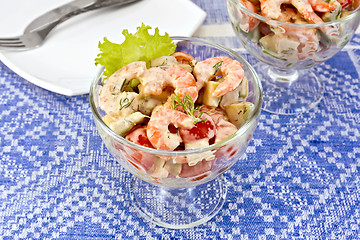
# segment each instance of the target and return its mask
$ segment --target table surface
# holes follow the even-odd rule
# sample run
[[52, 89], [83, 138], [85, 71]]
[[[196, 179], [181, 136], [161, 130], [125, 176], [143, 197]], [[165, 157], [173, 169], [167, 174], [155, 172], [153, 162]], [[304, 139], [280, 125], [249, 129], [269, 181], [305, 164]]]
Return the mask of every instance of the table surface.
[[[325, 96], [317, 107], [303, 114], [294, 116], [281, 116], [262, 112], [259, 124], [244, 157], [224, 174], [229, 184], [227, 199], [221, 211], [210, 221], [193, 229], [170, 230], [147, 223], [136, 213], [130, 202], [126, 184], [131, 176], [112, 158], [102, 142], [94, 124], [87, 95], [71, 97], [56, 94], [40, 88], [26, 81], [0, 62], [0, 166], [0, 235], [5, 239], [230, 239], [360, 239], [360, 86], [359, 81], [360, 35], [355, 35], [351, 43], [330, 60], [316, 67], [318, 74], [325, 79]], [[192, 0], [207, 12], [207, 17], [195, 35], [211, 40], [232, 48], [249, 58], [231, 30], [224, 1], [212, 0]]]

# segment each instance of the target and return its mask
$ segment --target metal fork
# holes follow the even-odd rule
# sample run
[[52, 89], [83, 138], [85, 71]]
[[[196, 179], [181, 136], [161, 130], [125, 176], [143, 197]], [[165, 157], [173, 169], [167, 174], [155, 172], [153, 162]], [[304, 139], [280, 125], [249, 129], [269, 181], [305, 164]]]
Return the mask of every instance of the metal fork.
[[59, 24], [65, 21], [74, 16], [93, 10], [113, 5], [123, 5], [131, 3], [140, 0], [76, 0], [56, 8], [40, 16], [32, 21], [26, 28], [23, 35], [15, 37], [0, 38], [0, 50], [28, 50], [40, 46], [44, 41], [50, 32]]

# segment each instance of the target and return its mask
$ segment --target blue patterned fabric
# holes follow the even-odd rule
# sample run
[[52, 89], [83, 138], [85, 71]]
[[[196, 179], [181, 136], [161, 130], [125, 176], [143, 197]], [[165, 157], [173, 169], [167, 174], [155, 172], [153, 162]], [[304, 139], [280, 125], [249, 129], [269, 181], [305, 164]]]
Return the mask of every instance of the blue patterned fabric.
[[[87, 95], [67, 97], [44, 90], [24, 80], [0, 62], [0, 185], [0, 238], [5, 239], [295, 239], [360, 239], [360, 84], [359, 80], [360, 36], [356, 35], [347, 47], [330, 60], [316, 67], [317, 72], [325, 79], [325, 91], [324, 98], [317, 107], [306, 113], [295, 116], [279, 116], [262, 112], [258, 127], [244, 157], [224, 174], [229, 183], [227, 200], [217, 216], [201, 226], [184, 230], [171, 230], [146, 223], [135, 211], [130, 201], [127, 186], [131, 176], [109, 155], [98, 134], [92, 116]], [[204, 26], [229, 24], [224, 1], [212, 0], [192, 0], [208, 13]], [[234, 36], [205, 37], [237, 50], [251, 62], [256, 61], [242, 49]]]

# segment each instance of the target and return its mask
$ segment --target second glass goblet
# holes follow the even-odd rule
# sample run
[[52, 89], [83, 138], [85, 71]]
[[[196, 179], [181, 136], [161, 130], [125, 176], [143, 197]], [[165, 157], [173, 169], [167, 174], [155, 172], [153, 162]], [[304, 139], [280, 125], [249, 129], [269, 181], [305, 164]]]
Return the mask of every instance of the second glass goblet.
[[[320, 76], [313, 67], [331, 58], [343, 48], [351, 39], [359, 25], [360, 15], [360, 10], [348, 11], [343, 10], [342, 5], [335, 0], [334, 4], [338, 7], [330, 12], [318, 14], [313, 12], [300, 13], [303, 9], [296, 9], [292, 4], [272, 5], [270, 1], [261, 1], [261, 4], [269, 2], [269, 8], [260, 5], [260, 1], [236, 0], [227, 0], [227, 5], [230, 21], [238, 38], [246, 50], [260, 61], [253, 66], [262, 81], [264, 96], [263, 110], [273, 113], [287, 115], [302, 113], [317, 105], [322, 98], [324, 89], [323, 82]], [[276, 17], [277, 21], [263, 16], [264, 10], [268, 10], [267, 15]], [[304, 18], [309, 14], [308, 18], [318, 23], [312, 24]], [[299, 2], [304, 6], [310, 2], [304, 0]]]

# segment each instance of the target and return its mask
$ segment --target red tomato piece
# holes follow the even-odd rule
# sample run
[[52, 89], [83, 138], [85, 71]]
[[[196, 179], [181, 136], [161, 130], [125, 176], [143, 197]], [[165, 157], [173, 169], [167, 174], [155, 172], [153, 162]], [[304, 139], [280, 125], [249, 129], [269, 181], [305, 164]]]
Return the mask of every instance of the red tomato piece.
[[131, 131], [127, 134], [125, 138], [130, 141], [132, 142], [146, 147], [153, 148], [153, 147], [148, 138], [146, 134], [146, 127], [144, 126], [140, 127], [139, 127]]
[[188, 143], [196, 140], [205, 139], [210, 139], [215, 136], [215, 131], [216, 127], [214, 122], [210, 116], [205, 113], [201, 114], [201, 119], [205, 119], [204, 121], [200, 121], [196, 123], [194, 127], [190, 129], [180, 129], [179, 132], [182, 139], [185, 143]]
[[[128, 157], [133, 160], [131, 164], [138, 164], [147, 171], [149, 171], [153, 165], [156, 159], [156, 157], [152, 154], [147, 154], [146, 152], [134, 149], [132, 150], [135, 152]], [[127, 134], [125, 138], [130, 141], [135, 143], [146, 147], [153, 148], [152, 144], [150, 142], [147, 137], [146, 132], [146, 128], [145, 126], [143, 127], [139, 127], [131, 131]]]

